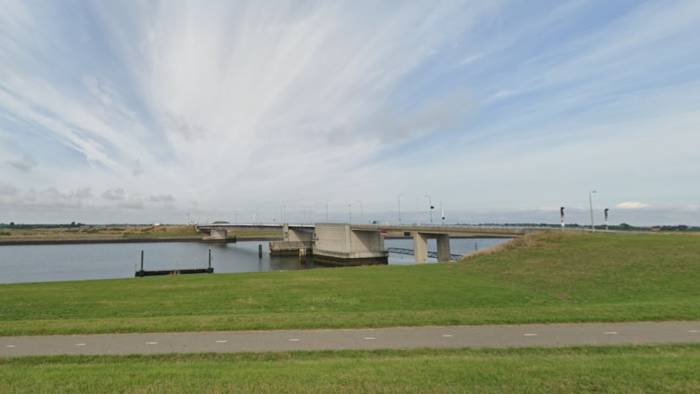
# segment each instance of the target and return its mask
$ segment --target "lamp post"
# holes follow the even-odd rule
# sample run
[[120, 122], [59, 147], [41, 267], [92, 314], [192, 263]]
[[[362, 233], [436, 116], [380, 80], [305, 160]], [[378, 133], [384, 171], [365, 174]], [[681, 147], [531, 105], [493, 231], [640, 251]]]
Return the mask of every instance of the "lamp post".
[[593, 232], [595, 231], [594, 218], [593, 204], [592, 195], [598, 191], [594, 190], [589, 192], [589, 203], [590, 213], [591, 231]]
[[604, 211], [605, 226], [605, 230], [608, 231], [608, 224], [609, 208], [605, 208]]
[[352, 204], [350, 203], [348, 203], [348, 212], [349, 224], [352, 224]]
[[565, 220], [564, 222], [565, 214], [565, 207], [561, 206], [563, 207], [560, 207], [560, 215], [561, 229], [564, 230], [565, 226]]
[[430, 224], [434, 223], [433, 222], [432, 213], [433, 208], [434, 210], [434, 206], [432, 205], [432, 201], [431, 196], [426, 194], [425, 196], [428, 200], [429, 204], [429, 216]]
[[402, 198], [403, 194], [398, 194], [397, 198], [398, 212], [398, 223], [401, 224], [401, 196]]
[[441, 224], [444, 225], [446, 217], [445, 216], [445, 212], [444, 208], [442, 204], [442, 202], [440, 202], [441, 218]]

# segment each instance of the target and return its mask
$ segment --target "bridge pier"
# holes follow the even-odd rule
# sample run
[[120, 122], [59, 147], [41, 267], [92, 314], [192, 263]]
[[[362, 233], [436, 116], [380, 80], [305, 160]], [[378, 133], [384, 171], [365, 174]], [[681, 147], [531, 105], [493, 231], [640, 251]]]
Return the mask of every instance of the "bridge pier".
[[272, 241], [269, 243], [270, 255], [274, 256], [293, 255], [295, 256], [299, 254], [299, 250], [302, 249], [307, 252], [312, 250], [313, 246], [314, 230], [306, 228], [295, 228], [285, 224], [282, 229], [283, 229], [284, 240], [280, 241]]
[[318, 264], [342, 266], [377, 264], [388, 264], [388, 253], [384, 248], [384, 239], [379, 229], [354, 229], [348, 224], [317, 224], [314, 244], [313, 248], [314, 262]]
[[426, 263], [428, 256], [428, 238], [425, 234], [417, 232], [413, 232], [412, 235], [413, 239], [414, 253], [416, 263]]
[[448, 234], [442, 234], [437, 236], [437, 246], [438, 262], [446, 262], [451, 260], [450, 242], [450, 238]]
[[416, 263], [426, 263], [428, 258], [428, 238], [435, 238], [437, 241], [437, 258], [438, 262], [446, 262], [451, 260], [450, 242], [450, 238], [448, 234], [429, 234], [417, 232], [413, 232], [412, 235], [413, 238], [414, 252]]
[[227, 233], [228, 233], [227, 229], [223, 228], [214, 228], [216, 229], [211, 229], [209, 235], [202, 238], [205, 240], [221, 241], [225, 241], [227, 238]]

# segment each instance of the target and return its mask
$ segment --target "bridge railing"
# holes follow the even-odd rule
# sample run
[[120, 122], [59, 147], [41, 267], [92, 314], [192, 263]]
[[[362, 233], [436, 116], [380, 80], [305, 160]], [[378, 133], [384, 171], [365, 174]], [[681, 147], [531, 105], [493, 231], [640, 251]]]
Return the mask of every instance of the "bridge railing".
[[[416, 255], [413, 249], [393, 247], [385, 249], [390, 253], [402, 254], [407, 255]], [[438, 258], [438, 253], [434, 251], [427, 251], [428, 257], [434, 258]], [[465, 256], [458, 254], [450, 254], [450, 258], [454, 260], [460, 259]]]

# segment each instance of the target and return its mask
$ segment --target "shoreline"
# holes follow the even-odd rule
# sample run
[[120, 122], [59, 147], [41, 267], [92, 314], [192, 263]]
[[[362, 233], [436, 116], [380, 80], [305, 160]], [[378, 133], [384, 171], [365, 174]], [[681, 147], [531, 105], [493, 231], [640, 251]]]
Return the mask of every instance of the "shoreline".
[[271, 241], [281, 239], [278, 237], [237, 237], [237, 239], [215, 240], [206, 240], [201, 237], [175, 237], [161, 238], [156, 237], [152, 238], [125, 238], [85, 239], [32, 239], [10, 240], [0, 240], [0, 247], [5, 246], [57, 245], [86, 244], [110, 244], [141, 243], [196, 242], [207, 243], [230, 243], [252, 241]]

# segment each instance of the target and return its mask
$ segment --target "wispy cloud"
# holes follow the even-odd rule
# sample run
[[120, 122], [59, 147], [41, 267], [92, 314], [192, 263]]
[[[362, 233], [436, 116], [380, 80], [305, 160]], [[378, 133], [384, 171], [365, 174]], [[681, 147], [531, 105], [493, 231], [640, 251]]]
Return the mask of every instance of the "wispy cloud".
[[26, 173], [31, 171], [37, 164], [35, 160], [28, 154], [24, 154], [21, 158], [13, 160], [8, 160], [4, 163], [15, 169]]
[[[340, 206], [359, 199], [377, 211], [393, 209], [396, 194], [412, 191], [416, 201], [429, 193], [455, 210], [472, 208], [521, 209], [542, 206], [577, 205], [589, 188], [600, 188], [599, 203], [614, 207], [616, 202], [642, 200], [653, 206], [697, 204], [700, 187], [690, 181], [699, 175], [697, 122], [700, 104], [700, 43], [695, 38], [700, 20], [700, 6], [694, 1], [599, 4], [581, 1], [532, 5], [519, 2], [417, 1], [403, 4], [338, 1], [323, 2], [179, 1], [41, 3], [4, 1], [0, 25], [0, 176], [16, 192], [0, 201], [7, 206], [47, 206], [137, 208], [169, 207], [174, 213], [196, 209], [224, 212], [264, 209], [271, 218], [283, 203], [303, 210], [328, 199]], [[78, 190], [90, 190], [90, 196], [78, 197]]]
[[616, 205], [616, 208], [623, 209], [642, 209], [651, 207], [651, 205], [649, 204], [644, 203], [636, 201], [625, 201], [627, 202], [623, 202]]

